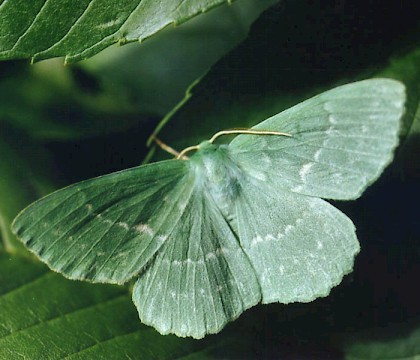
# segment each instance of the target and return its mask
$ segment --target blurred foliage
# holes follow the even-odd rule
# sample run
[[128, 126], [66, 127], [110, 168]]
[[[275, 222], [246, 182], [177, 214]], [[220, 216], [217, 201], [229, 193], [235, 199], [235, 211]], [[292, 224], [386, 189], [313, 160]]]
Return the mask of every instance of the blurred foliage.
[[[261, 13], [271, 5], [275, 4], [277, 0], [242, 0], [229, 6], [221, 6], [202, 16], [194, 18], [182, 26], [165, 29], [140, 46], [134, 44], [120, 48], [113, 47], [108, 49], [88, 60], [80, 63], [81, 68], [100, 82], [107, 92], [120, 96], [123, 95], [138, 107], [150, 113], [164, 116], [181, 99], [188, 86], [196, 79], [205, 74], [212, 65], [247, 36], [250, 25]], [[205, 41], [205, 51], [203, 51], [203, 41]]]
[[[225, 56], [247, 33], [248, 26], [270, 2], [262, 6], [239, 0], [222, 17], [222, 6], [176, 28], [170, 28], [142, 44], [107, 50], [86, 62], [63, 67], [61, 59], [43, 62], [31, 67], [20, 61], [0, 62], [0, 237], [7, 250], [0, 258], [0, 358], [56, 359], [68, 356], [72, 359], [107, 359], [127, 357], [134, 359], [247, 359], [382, 359], [394, 349], [397, 357], [411, 359], [418, 358], [417, 338], [420, 312], [420, 295], [413, 290], [418, 282], [420, 226], [417, 205], [420, 200], [420, 134], [420, 26], [416, 2], [351, 1], [347, 0], [315, 2], [285, 0], [264, 12], [252, 26], [245, 41]], [[158, 334], [140, 323], [126, 287], [101, 286], [69, 281], [48, 271], [31, 258], [10, 255], [10, 250], [24, 254], [8, 230], [11, 219], [25, 205], [58, 186], [139, 164], [148, 151], [145, 142], [159, 121], [182, 96], [190, 82], [202, 76], [217, 59], [221, 59], [192, 90], [192, 96], [160, 132], [162, 140], [179, 149], [199, 142], [222, 128], [250, 126], [310, 96], [339, 84], [370, 77], [393, 77], [407, 85], [408, 99], [401, 141], [395, 160], [382, 177], [358, 201], [335, 204], [355, 222], [362, 247], [354, 271], [328, 297], [304, 304], [258, 306], [248, 311], [219, 334], [197, 342]], [[158, 149], [155, 160], [169, 156]], [[241, 1], [250, 6], [242, 13]]]
[[396, 359], [415, 360], [420, 358], [420, 332], [419, 319], [414, 319], [404, 324], [392, 324], [382, 328], [369, 330], [356, 335], [354, 338], [346, 339], [348, 344], [345, 349], [346, 356], [345, 360], [376, 359]]
[[[250, 25], [264, 9], [277, 1], [271, 0], [244, 0], [239, 4], [222, 6], [195, 18], [181, 26], [167, 28], [141, 45], [134, 44], [123, 47], [112, 47], [88, 60], [72, 66], [63, 66], [61, 58], [38, 63], [29, 68], [25, 62], [15, 62], [3, 63], [0, 69], [0, 121], [6, 121], [25, 130], [38, 138], [52, 140], [63, 140], [83, 138], [124, 131], [139, 126], [148, 130], [182, 98], [189, 84], [207, 72], [210, 66], [233, 47], [246, 37]], [[200, 51], [204, 40], [208, 52]]]

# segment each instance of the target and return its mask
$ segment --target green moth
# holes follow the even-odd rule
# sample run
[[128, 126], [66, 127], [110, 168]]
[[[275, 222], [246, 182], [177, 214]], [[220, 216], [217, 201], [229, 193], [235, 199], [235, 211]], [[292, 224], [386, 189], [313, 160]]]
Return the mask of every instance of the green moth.
[[[137, 276], [133, 291], [133, 299], [142, 322], [153, 326], [161, 333], [200, 338], [210, 333], [216, 333], [245, 310], [259, 303], [282, 302], [307, 302], [328, 294], [352, 268], [359, 247], [354, 225], [348, 217], [321, 198], [343, 200], [356, 199], [376, 179], [391, 160], [398, 141], [399, 125], [405, 99], [404, 86], [397, 81], [386, 79], [372, 79], [342, 86], [318, 95], [264, 121], [234, 138], [228, 145], [214, 143], [219, 134], [193, 148], [188, 148], [176, 159], [149, 164], [84, 181], [57, 191], [34, 203], [20, 213], [12, 225], [14, 233], [49, 267], [69, 278], [94, 282], [122, 284]], [[187, 159], [186, 153], [193, 149], [197, 151]]]

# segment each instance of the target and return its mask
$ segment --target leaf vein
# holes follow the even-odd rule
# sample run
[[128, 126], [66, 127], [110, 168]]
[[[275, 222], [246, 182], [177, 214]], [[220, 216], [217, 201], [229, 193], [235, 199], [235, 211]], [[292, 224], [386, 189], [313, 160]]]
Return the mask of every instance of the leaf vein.
[[35, 16], [32, 21], [26, 29], [19, 37], [16, 41], [12, 48], [11, 47], [10, 51], [14, 51], [19, 44], [19, 43], [28, 33], [36, 22], [42, 12], [45, 8], [47, 4], [50, 0], [46, 0], [38, 12]]
[[87, 12], [92, 6], [92, 4], [97, 0], [89, 0], [89, 2], [86, 7], [83, 11], [81, 15], [77, 18], [71, 26], [61, 38], [61, 39], [57, 41], [49, 47], [39, 52], [38, 53], [38, 54], [49, 51], [55, 47], [59, 46], [69, 35], [70, 33], [81, 20]]
[[9, 333], [0, 337], [2, 341], [6, 338], [10, 337], [28, 330], [37, 326], [47, 324], [51, 322], [59, 319], [63, 317], [67, 317], [75, 314], [79, 312], [88, 310], [93, 309], [102, 305], [106, 305], [111, 304], [119, 301], [128, 295], [119, 293], [117, 295], [103, 301], [86, 306], [83, 306], [79, 308], [73, 309], [66, 313], [61, 313], [56, 316], [50, 318], [44, 319], [37, 319], [41, 321], [39, 321], [26, 327], [17, 330]]
[[0, 299], [17, 291], [19, 291], [28, 286], [29, 286], [43, 278], [43, 277], [48, 275], [53, 274], [53, 273], [49, 271], [46, 271], [40, 275], [21, 285], [12, 289], [11, 289], [4, 293], [0, 294]]

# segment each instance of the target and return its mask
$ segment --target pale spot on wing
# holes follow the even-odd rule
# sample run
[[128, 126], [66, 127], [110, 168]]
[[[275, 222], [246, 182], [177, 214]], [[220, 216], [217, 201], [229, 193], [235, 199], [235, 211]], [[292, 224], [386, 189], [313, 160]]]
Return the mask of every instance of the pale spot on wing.
[[180, 212], [184, 212], [186, 207], [187, 207], [188, 203], [189, 202], [180, 202], [178, 203], [177, 204], [178, 209]]
[[258, 243], [262, 243], [264, 241], [262, 237], [259, 235], [258, 235], [252, 239], [251, 242], [251, 246], [254, 246], [258, 244]]
[[56, 229], [55, 228], [52, 232], [53, 235], [58, 236], [61, 234], [60, 230]]
[[146, 234], [150, 236], [153, 236], [154, 234], [154, 232], [152, 228], [147, 224], [138, 224], [133, 227], [135, 231], [142, 234]]
[[91, 204], [86, 204], [86, 207], [89, 212], [91, 212], [93, 209], [93, 205]]
[[259, 235], [261, 234], [256, 234], [254, 238], [251, 239], [251, 244], [250, 242], [251, 247], [264, 243], [271, 242], [280, 241], [299, 225], [303, 223], [305, 217], [311, 212], [307, 211], [306, 211], [302, 213], [302, 217], [296, 219], [293, 224], [287, 224], [284, 228], [283, 233], [281, 232], [277, 233], [277, 236], [276, 236], [272, 234], [267, 234], [264, 236]]
[[214, 259], [216, 259], [216, 257], [215, 253], [211, 252], [209, 254], [208, 252], [205, 256], [206, 260], [208, 261]]
[[333, 124], [337, 124], [337, 121], [331, 113], [330, 115], [329, 113], [328, 118], [329, 123], [335, 125]]
[[127, 223], [123, 222], [120, 222], [116, 223], [117, 225], [127, 230], [129, 229], [129, 225]]
[[218, 258], [223, 258], [227, 253], [232, 254], [232, 256], [236, 256], [243, 251], [239, 249], [232, 251], [224, 247], [219, 247], [214, 252], [210, 252], [206, 254], [201, 258], [194, 260], [187, 258], [182, 260], [178, 259], [174, 260], [164, 259], [163, 258], [162, 263], [170, 264], [176, 266], [195, 265], [199, 265], [203, 266], [207, 262], [213, 261]]
[[323, 248], [323, 243], [319, 240], [317, 240], [317, 249], [320, 250]]
[[295, 227], [289, 224], [285, 226], [285, 230], [284, 231], [286, 235]]
[[326, 134], [331, 135], [333, 135], [335, 132], [334, 128], [335, 127], [331, 126], [326, 130]]
[[266, 181], [267, 180], [267, 176], [264, 172], [258, 171], [253, 171], [252, 174], [255, 178], [262, 181]]
[[281, 275], [283, 275], [285, 270], [285, 269], [284, 265], [280, 265], [279, 267], [279, 271]]
[[279, 240], [271, 234], [268, 234], [266, 235], [264, 240], [267, 241], [274, 241]]
[[267, 281], [267, 277], [269, 276], [270, 272], [267, 266], [263, 271], [261, 275], [261, 282], [264, 283]]
[[366, 125], [362, 125], [361, 128], [361, 132], [365, 134], [369, 132], [369, 129]]
[[284, 238], [285, 235], [282, 233], [278, 233], [277, 236], [278, 241], [279, 240], [283, 238]]
[[165, 242], [167, 240], [168, 236], [169, 235], [158, 235], [157, 238], [158, 242], [161, 243]]
[[393, 100], [389, 102], [392, 103], [394, 106], [398, 108], [402, 108], [404, 104], [404, 100]]
[[310, 171], [312, 167], [314, 164], [312, 161], [311, 163], [307, 163], [303, 165], [299, 172], [299, 174], [301, 181], [305, 183], [306, 181], [306, 177]]
[[314, 155], [314, 159], [315, 161], [319, 161], [320, 155], [322, 151], [322, 149], [318, 149], [315, 153]]
[[262, 153], [261, 159], [263, 163], [269, 166], [273, 165], [272, 164], [272, 161], [270, 157], [265, 153]]
[[292, 188], [291, 189], [292, 192], [300, 192], [304, 189], [303, 185], [299, 185], [295, 186]]
[[116, 258], [124, 258], [128, 256], [128, 252], [122, 251], [124, 252], [119, 252], [116, 256]]

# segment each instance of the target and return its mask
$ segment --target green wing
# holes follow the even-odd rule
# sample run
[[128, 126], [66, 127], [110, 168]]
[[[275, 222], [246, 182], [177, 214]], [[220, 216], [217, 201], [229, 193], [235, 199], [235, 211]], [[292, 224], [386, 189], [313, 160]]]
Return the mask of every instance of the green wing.
[[280, 302], [284, 303], [297, 302], [309, 302], [320, 296], [327, 296], [332, 287], [340, 283], [343, 276], [352, 270], [355, 255], [359, 252], [359, 244], [355, 234], [355, 228], [350, 219], [337, 209], [323, 200], [318, 198], [303, 196], [271, 187], [264, 182], [254, 179], [242, 179], [241, 184], [241, 193], [236, 202], [236, 218], [241, 246], [249, 258], [257, 275], [261, 289], [263, 303]]
[[193, 178], [185, 161], [170, 160], [118, 172], [84, 181], [55, 192], [36, 202], [22, 211], [15, 220], [12, 226], [14, 232], [31, 250], [53, 269], [72, 279], [84, 279], [97, 282], [123, 283], [139, 272], [163, 244], [182, 215], [191, 195]]
[[260, 302], [261, 298], [260, 288], [253, 268], [240, 246], [239, 242], [231, 226], [219, 210], [211, 196], [206, 194], [205, 189], [196, 187], [184, 213], [170, 234], [169, 239], [162, 247], [152, 264], [137, 281], [133, 290], [133, 300], [137, 307], [142, 322], [153, 326], [162, 334], [174, 333], [179, 336], [190, 336], [201, 339], [205, 334], [219, 332], [227, 322], [236, 318], [246, 309]]
[[398, 142], [399, 121], [402, 114], [405, 97], [403, 85], [397, 81], [386, 79], [373, 79], [342, 86], [323, 93], [266, 120], [257, 125], [252, 129], [273, 130], [288, 133], [293, 137], [275, 136], [262, 136], [239, 135], [229, 145], [234, 159], [245, 171], [291, 191], [307, 195], [333, 199], [354, 199], [360, 196], [366, 187], [377, 179], [387, 164], [391, 161], [393, 152]]

